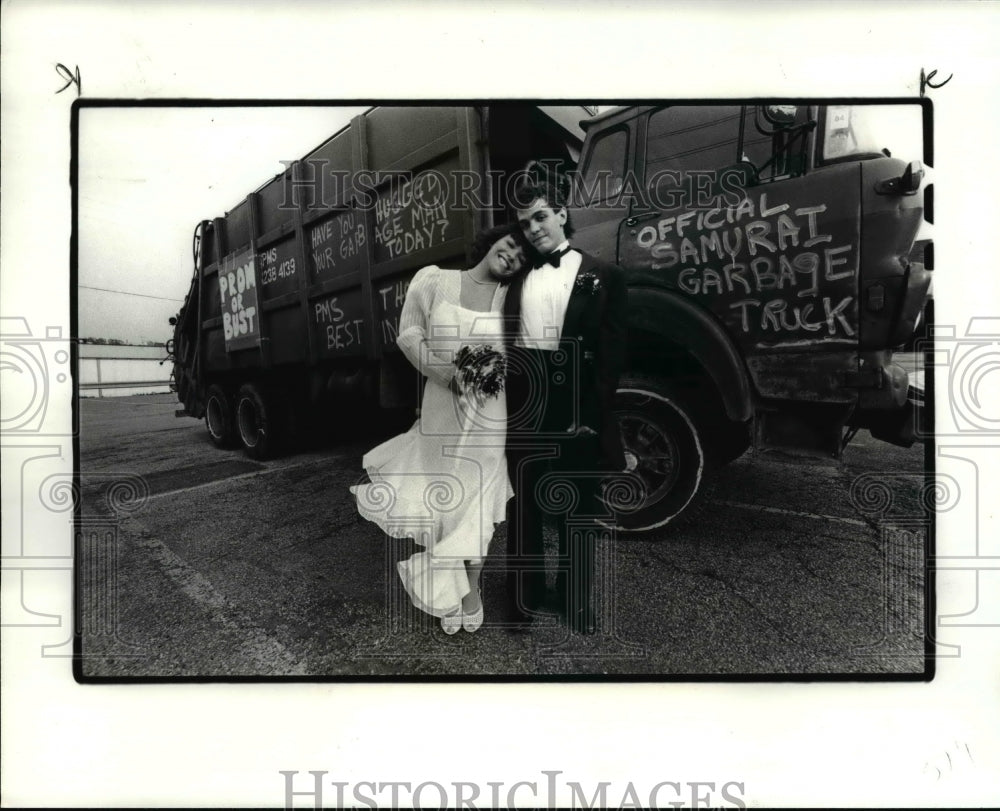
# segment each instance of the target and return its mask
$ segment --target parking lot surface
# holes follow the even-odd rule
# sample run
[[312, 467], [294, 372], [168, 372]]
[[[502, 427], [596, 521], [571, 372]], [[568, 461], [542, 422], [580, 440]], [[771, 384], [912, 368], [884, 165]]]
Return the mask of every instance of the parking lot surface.
[[839, 462], [792, 461], [749, 453], [719, 471], [704, 507], [693, 521], [639, 537], [608, 538], [598, 546], [600, 627], [594, 636], [571, 636], [555, 616], [542, 616], [527, 634], [512, 634], [502, 625], [504, 527], [494, 537], [483, 580], [486, 622], [480, 631], [447, 637], [435, 622], [410, 608], [395, 575], [395, 563], [415, 551], [412, 542], [388, 539], [374, 525], [358, 520], [347, 488], [361, 477], [360, 457], [390, 429], [263, 462], [212, 446], [202, 422], [173, 415], [178, 404], [171, 394], [80, 401], [81, 540], [77, 562], [82, 632], [82, 673], [85, 678], [375, 677], [567, 678], [577, 676], [633, 678], [920, 677], [924, 672], [925, 546], [932, 517], [927, 507], [924, 447], [896, 448], [860, 432]]

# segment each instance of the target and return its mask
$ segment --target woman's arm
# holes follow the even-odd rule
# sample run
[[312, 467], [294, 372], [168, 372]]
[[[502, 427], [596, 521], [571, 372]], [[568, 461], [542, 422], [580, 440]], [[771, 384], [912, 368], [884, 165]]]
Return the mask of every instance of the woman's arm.
[[431, 351], [426, 342], [429, 325], [429, 316], [439, 281], [440, 270], [433, 265], [422, 269], [415, 275], [407, 291], [401, 314], [397, 344], [411, 364], [422, 374], [445, 387], [449, 387], [457, 372], [454, 364]]

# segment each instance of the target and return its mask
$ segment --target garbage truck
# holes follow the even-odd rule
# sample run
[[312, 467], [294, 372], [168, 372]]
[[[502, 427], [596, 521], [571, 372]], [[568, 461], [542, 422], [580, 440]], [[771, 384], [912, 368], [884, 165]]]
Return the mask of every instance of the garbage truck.
[[575, 246], [624, 268], [628, 286], [627, 368], [619, 384], [616, 407], [626, 453], [630, 497], [615, 503], [617, 529], [639, 533], [693, 516], [708, 490], [713, 471], [749, 450], [837, 459], [858, 429], [897, 445], [913, 444], [920, 422], [906, 371], [892, 357], [914, 334], [931, 280], [932, 242], [922, 238], [925, 207], [932, 199], [921, 159], [931, 111], [926, 101], [881, 105], [750, 102], [646, 105], [611, 108], [502, 102], [470, 106], [389, 105], [371, 108], [221, 216], [199, 222], [195, 231], [194, 274], [168, 346], [181, 413], [204, 420], [212, 442], [262, 459], [281, 451], [293, 436], [307, 443], [327, 426], [416, 405], [419, 377], [395, 346], [400, 312], [411, 275], [425, 265], [468, 267], [473, 236], [480, 228], [514, 219], [508, 191], [530, 164], [566, 181]]

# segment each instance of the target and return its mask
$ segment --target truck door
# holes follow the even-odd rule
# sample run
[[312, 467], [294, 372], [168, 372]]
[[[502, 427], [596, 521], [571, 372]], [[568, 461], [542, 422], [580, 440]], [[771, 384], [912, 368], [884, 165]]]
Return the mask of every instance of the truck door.
[[[653, 108], [644, 120], [641, 162], [645, 200], [636, 199], [620, 233], [620, 263], [653, 284], [677, 291], [713, 315], [724, 327], [741, 353], [757, 391], [763, 398], [847, 404], [857, 395], [843, 383], [855, 365], [858, 342], [859, 174], [857, 164], [844, 164], [805, 174], [809, 126], [798, 129], [800, 146], [790, 146], [794, 129], [768, 131], [755, 106], [690, 106]], [[789, 114], [807, 120], [807, 108], [788, 108]]]
[[575, 229], [574, 245], [606, 262], [618, 263], [618, 234], [624, 220], [629, 214], [631, 203], [631, 191], [630, 170], [635, 149], [635, 132], [631, 122], [625, 121], [594, 136], [586, 161], [577, 174], [574, 186], [572, 220]]

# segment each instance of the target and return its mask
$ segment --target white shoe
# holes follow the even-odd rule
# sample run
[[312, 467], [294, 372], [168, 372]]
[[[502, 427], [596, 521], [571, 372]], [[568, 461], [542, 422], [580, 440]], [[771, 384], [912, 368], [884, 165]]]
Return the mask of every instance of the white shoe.
[[449, 635], [453, 635], [459, 631], [463, 626], [463, 613], [460, 606], [457, 611], [451, 614], [445, 615], [440, 618], [442, 630]]
[[480, 594], [480, 606], [477, 611], [471, 614], [465, 614], [463, 611], [462, 620], [462, 627], [468, 632], [474, 632], [480, 628], [484, 620], [484, 610], [482, 602], [481, 591]]

